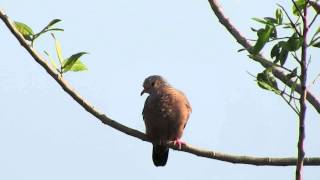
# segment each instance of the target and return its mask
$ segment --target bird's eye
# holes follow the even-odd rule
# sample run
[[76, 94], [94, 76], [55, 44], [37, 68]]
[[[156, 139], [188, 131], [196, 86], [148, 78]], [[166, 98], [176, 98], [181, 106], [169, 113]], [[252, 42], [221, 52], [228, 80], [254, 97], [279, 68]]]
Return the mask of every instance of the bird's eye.
[[152, 82], [151, 84], [152, 88], [155, 84], [155, 82]]

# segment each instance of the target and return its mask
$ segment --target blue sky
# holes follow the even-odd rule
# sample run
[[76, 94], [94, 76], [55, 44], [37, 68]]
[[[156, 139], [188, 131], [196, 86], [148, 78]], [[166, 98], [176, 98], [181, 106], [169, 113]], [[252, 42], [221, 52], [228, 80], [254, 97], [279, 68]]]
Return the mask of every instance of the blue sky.
[[[82, 50], [91, 53], [81, 59], [88, 65], [89, 71], [82, 73], [68, 73], [64, 76], [74, 87], [81, 94], [100, 110], [110, 117], [130, 127], [144, 131], [141, 113], [146, 96], [140, 96], [143, 79], [149, 75], [156, 74], [163, 75], [173, 86], [185, 92], [191, 103], [193, 111], [183, 137], [186, 142], [199, 147], [232, 154], [279, 157], [296, 155], [297, 127], [297, 117], [281, 98], [258, 88], [254, 80], [246, 71], [255, 74], [263, 70], [259, 65], [247, 58], [246, 53], [236, 52], [241, 48], [218, 22], [206, 0], [150, 1], [146, 0], [98, 1], [67, 1], [59, 0], [46, 2], [37, 0], [22, 1], [2, 0], [0, 6], [12, 19], [27, 23], [37, 32], [53, 18], [59, 18], [63, 20], [57, 27], [65, 28], [65, 32], [55, 34], [61, 42], [65, 57]], [[57, 84], [29, 55], [19, 44], [2, 23], [0, 23], [0, 45], [1, 53], [0, 80], [1, 106], [0, 123], [0, 179], [13, 180], [24, 179], [28, 180], [101, 179], [161, 179], [165, 178], [194, 179], [293, 179], [295, 167], [258, 167], [247, 165], [238, 165], [202, 158], [186, 153], [171, 150], [167, 166], [163, 168], [154, 168], [151, 158], [151, 144], [130, 137], [102, 124], [70, 98]], [[258, 27], [250, 18], [255, 17], [273, 16], [277, 2], [290, 9], [288, 1], [273, 1], [235, 0], [220, 2], [226, 14], [243, 33], [247, 37], [256, 37], [250, 30], [251, 26]], [[320, 118], [313, 108], [309, 106], [306, 125], [307, 137], [305, 145], [307, 156], [320, 156], [320, 145], [319, 136]], [[51, 36], [39, 38], [35, 46], [40, 53], [47, 49], [54, 56], [54, 45]], [[320, 176], [318, 167], [306, 167], [304, 171], [306, 180], [317, 180]], [[309, 82], [313, 79], [318, 72], [319, 62], [312, 61]], [[310, 88], [319, 95], [319, 82]]]

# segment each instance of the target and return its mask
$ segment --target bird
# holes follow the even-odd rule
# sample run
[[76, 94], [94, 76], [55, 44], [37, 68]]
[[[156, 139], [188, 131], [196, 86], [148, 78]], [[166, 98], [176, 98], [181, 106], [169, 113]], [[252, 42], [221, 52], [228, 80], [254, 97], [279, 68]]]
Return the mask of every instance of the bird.
[[143, 89], [141, 93], [141, 97], [145, 93], [149, 94], [145, 102], [142, 114], [145, 125], [147, 138], [150, 140], [153, 145], [152, 158], [155, 166], [164, 166], [166, 165], [169, 153], [169, 149], [167, 146], [167, 141], [172, 141], [180, 149], [185, 142], [181, 140], [182, 135], [192, 110], [191, 106], [186, 96], [181, 91], [176, 89], [169, 84], [164, 78], [159, 75], [151, 75], [144, 80], [143, 85]]

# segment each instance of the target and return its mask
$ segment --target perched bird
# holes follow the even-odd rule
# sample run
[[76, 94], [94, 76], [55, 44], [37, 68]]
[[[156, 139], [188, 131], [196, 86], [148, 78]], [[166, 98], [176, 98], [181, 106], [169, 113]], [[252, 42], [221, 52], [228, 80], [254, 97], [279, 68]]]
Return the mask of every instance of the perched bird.
[[141, 94], [148, 93], [149, 95], [146, 100], [143, 110], [143, 117], [146, 129], [146, 134], [149, 139], [153, 145], [153, 151], [152, 156], [153, 162], [155, 166], [165, 166], [168, 158], [169, 148], [165, 145], [169, 141], [174, 141], [174, 144], [177, 145], [181, 150], [181, 145], [185, 143], [180, 140], [192, 109], [188, 100], [186, 96], [180, 91], [174, 88], [167, 83], [165, 79], [158, 75], [153, 75], [148, 77], [144, 80], [143, 87], [144, 88]]

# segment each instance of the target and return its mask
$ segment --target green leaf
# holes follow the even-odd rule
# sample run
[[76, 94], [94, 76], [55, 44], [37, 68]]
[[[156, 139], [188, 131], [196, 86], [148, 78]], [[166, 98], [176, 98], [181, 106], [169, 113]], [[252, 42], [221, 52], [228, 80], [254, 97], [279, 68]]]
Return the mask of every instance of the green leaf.
[[51, 27], [62, 20], [59, 19], [54, 19], [47, 24], [49, 25], [47, 25], [38, 33], [34, 35], [34, 40], [39, 37], [43, 34], [50, 31], [64, 31], [63, 29], [59, 28], [51, 28]]
[[277, 19], [276, 19], [272, 17], [264, 17], [264, 21], [265, 19], [267, 23], [268, 24], [272, 25], [277, 24]]
[[256, 43], [253, 47], [250, 52], [255, 55], [259, 53], [262, 49], [264, 46], [268, 41], [272, 32], [273, 32], [274, 27], [267, 25], [266, 25], [265, 29], [260, 30], [257, 32], [258, 38], [257, 42]]
[[281, 49], [280, 43], [279, 45], [278, 43], [274, 45], [272, 49], [270, 54], [271, 58], [278, 57], [280, 53], [280, 47]]
[[314, 45], [320, 38], [320, 37], [317, 37], [315, 38], [316, 35], [315, 34], [312, 38], [312, 39], [309, 46], [312, 45]]
[[253, 18], [251, 19], [262, 24], [264, 24], [272, 26], [275, 25], [270, 21], [272, 20], [268, 20], [268, 17], [266, 17], [267, 19]]
[[[65, 60], [64, 60], [62, 68], [62, 71], [65, 72], [70, 71], [73, 67], [78, 60], [79, 62], [79, 59], [82, 55], [87, 54], [89, 53], [86, 52], [81, 52], [74, 54]], [[81, 64], [83, 64], [82, 62]]]
[[251, 30], [254, 32], [257, 32], [258, 30], [252, 27], [251, 26]]
[[267, 69], [257, 75], [257, 82], [258, 86], [262, 88], [263, 89], [275, 92], [276, 94], [280, 94], [280, 92], [278, 88], [276, 80], [270, 71], [270, 70]]
[[286, 47], [288, 51], [297, 51], [302, 45], [303, 41], [302, 37], [301, 39], [297, 33], [294, 33], [288, 40], [286, 44]]
[[58, 70], [57, 66], [54, 60], [47, 51], [44, 51], [44, 52], [48, 57], [51, 64], [56, 70]]
[[242, 48], [240, 49], [236, 52], [241, 52], [247, 49], [243, 48]]
[[318, 27], [316, 32], [315, 35], [319, 34], [320, 32], [320, 27]]
[[59, 41], [58, 41], [53, 33], [51, 33], [51, 34], [55, 41], [55, 47], [59, 62], [60, 62], [60, 65], [64, 64], [63, 63], [63, 58], [61, 45]]
[[282, 67], [285, 63], [287, 59], [288, 55], [288, 50], [287, 50], [284, 48], [282, 48], [280, 53], [278, 57], [277, 56], [276, 61], [279, 62], [280, 60], [280, 64]]
[[265, 20], [257, 18], [256, 19], [255, 17], [251, 19], [253, 20], [260, 23], [264, 24], [268, 24], [267, 23]]
[[50, 22], [49, 23], [46, 27], [46, 29], [48, 29], [55, 24], [63, 20], [58, 19], [54, 19]]
[[51, 31], [64, 31], [63, 29], [57, 28], [51, 28], [51, 27], [62, 20], [59, 19], [53, 19], [52, 21], [48, 23], [48, 25], [43, 28], [38, 34], [38, 36], [39, 36], [44, 33]]
[[68, 71], [72, 71], [75, 72], [88, 70], [86, 66], [83, 62], [79, 61], [81, 60], [79, 58], [72, 66]]
[[14, 21], [16, 22], [14, 22], [16, 29], [17, 27], [17, 29], [22, 35], [26, 40], [32, 41], [34, 33], [32, 29], [27, 25], [21, 22]]
[[292, 85], [291, 87], [290, 98], [289, 103], [292, 99], [292, 97], [296, 89], [298, 81], [299, 78], [296, 78], [296, 79]]
[[58, 28], [50, 28], [52, 29], [48, 29], [43, 32], [43, 33], [53, 31], [64, 31], [64, 29]]
[[320, 41], [318, 42], [317, 42], [311, 45], [314, 47], [320, 48]]
[[276, 11], [275, 15], [276, 15], [277, 24], [281, 25], [283, 21], [283, 13], [281, 9], [279, 8], [277, 8]]
[[298, 16], [300, 15], [299, 12], [300, 10], [301, 14], [305, 6], [305, 0], [297, 0], [295, 1], [294, 1], [298, 8], [298, 10], [294, 4], [292, 6], [292, 11], [294, 15]]
[[273, 28], [273, 30], [271, 34], [270, 33], [270, 38], [275, 39], [277, 38], [277, 29], [275, 28]]

